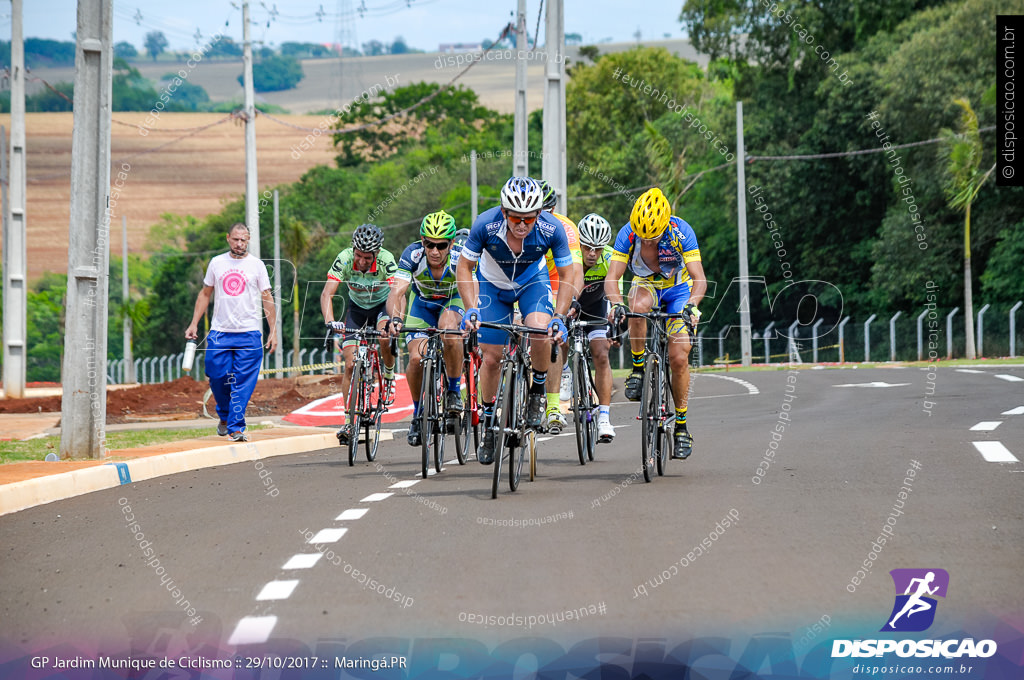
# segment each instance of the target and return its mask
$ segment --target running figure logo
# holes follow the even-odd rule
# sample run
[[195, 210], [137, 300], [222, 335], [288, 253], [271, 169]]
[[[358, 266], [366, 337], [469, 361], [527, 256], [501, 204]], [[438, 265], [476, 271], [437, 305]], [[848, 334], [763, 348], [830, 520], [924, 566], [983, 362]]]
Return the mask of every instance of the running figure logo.
[[881, 631], [921, 632], [932, 626], [936, 610], [937, 601], [933, 596], [945, 598], [949, 581], [949, 573], [942, 569], [895, 569], [890, 572], [897, 593], [894, 605], [888, 621]]

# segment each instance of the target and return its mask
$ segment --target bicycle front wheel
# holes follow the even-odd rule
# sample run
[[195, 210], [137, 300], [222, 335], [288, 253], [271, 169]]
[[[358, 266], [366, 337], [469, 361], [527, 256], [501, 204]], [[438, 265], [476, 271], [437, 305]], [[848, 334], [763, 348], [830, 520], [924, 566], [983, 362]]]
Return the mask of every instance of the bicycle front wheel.
[[660, 390], [661, 412], [658, 425], [658, 450], [656, 459], [657, 463], [657, 472], [659, 476], [664, 476], [672, 443], [672, 432], [669, 426], [670, 422], [674, 422], [674, 413], [670, 413], [669, 406], [669, 389], [667, 384], [662, 384]]
[[360, 411], [362, 407], [363, 385], [364, 376], [363, 367], [359, 361], [353, 362], [352, 373], [350, 380], [350, 390], [348, 420], [347, 424], [349, 428], [349, 465], [353, 467], [357, 455], [360, 430]]
[[597, 423], [597, 418], [594, 412], [598, 404], [597, 394], [594, 385], [593, 375], [589, 360], [585, 357], [583, 357], [582, 372], [583, 376], [586, 381], [586, 388], [584, 392], [586, 404], [587, 442], [588, 440], [587, 455], [590, 462], [594, 461], [594, 454], [598, 440]]
[[514, 367], [510, 364], [506, 364], [501, 373], [492, 422], [486, 426], [495, 428], [494, 444], [495, 448], [494, 455], [492, 482], [492, 498], [497, 498], [503, 454], [506, 448], [506, 439], [512, 436], [508, 431], [510, 426], [515, 424], [514, 418], [515, 400], [514, 390], [515, 378]]
[[659, 433], [658, 429], [661, 407], [659, 403], [660, 366], [656, 358], [648, 356], [642, 383], [641, 400], [642, 452], [642, 468], [645, 482], [651, 482], [651, 469], [654, 465], [654, 458], [656, 458], [659, 445]]
[[434, 439], [432, 431], [432, 415], [431, 411], [433, 404], [432, 393], [434, 389], [433, 380], [433, 363], [430, 359], [421, 361], [422, 371], [422, 383], [420, 397], [420, 411], [418, 416], [420, 423], [422, 462], [421, 468], [422, 478], [427, 479], [434, 452]]
[[508, 450], [509, 456], [509, 486], [511, 491], [516, 491], [519, 485], [522, 469], [530, 439], [533, 431], [527, 431], [525, 425], [528, 415], [528, 395], [529, 375], [524, 365], [520, 364], [517, 369], [513, 385], [514, 399], [514, 405], [510, 412], [509, 430], [517, 430], [518, 434], [510, 434]]
[[581, 366], [584, 359], [579, 353], [574, 352], [571, 358], [571, 369], [573, 393], [573, 405], [574, 421], [579, 461], [581, 465], [585, 465], [590, 451], [589, 432], [587, 421], [585, 395], [586, 387]]
[[436, 473], [441, 473], [444, 458], [444, 453], [447, 431], [447, 415], [444, 404], [447, 385], [447, 376], [444, 370], [443, 361], [439, 361], [434, 368], [434, 383], [431, 395], [429, 398], [432, 402], [432, 410], [431, 417], [434, 441], [433, 446], [433, 460]]

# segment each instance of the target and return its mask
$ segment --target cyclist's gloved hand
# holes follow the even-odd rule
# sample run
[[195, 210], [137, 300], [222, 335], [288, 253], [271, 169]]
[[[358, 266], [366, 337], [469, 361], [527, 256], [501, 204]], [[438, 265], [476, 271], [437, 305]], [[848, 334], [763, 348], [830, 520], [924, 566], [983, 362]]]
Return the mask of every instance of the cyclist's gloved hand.
[[386, 324], [385, 329], [386, 332], [392, 335], [397, 334], [403, 326], [403, 317], [396, 316], [389, 319]]
[[695, 304], [687, 303], [683, 309], [683, 313], [689, 317], [693, 317], [695, 323], [699, 322], [701, 315], [700, 311]]
[[578, 300], [574, 298], [571, 303], [568, 314], [568, 317], [573, 318], [579, 318], [581, 311], [581, 305]]
[[564, 342], [566, 335], [566, 327], [563, 319], [556, 316], [552, 318], [548, 325], [549, 335], [553, 336], [556, 341], [560, 343]]
[[343, 321], [332, 321], [325, 324], [333, 331], [337, 333], [343, 332], [345, 329], [345, 325]]
[[628, 307], [623, 304], [616, 304], [613, 310], [612, 317], [613, 324], [615, 327], [619, 327], [623, 326], [626, 320], [626, 315], [628, 311]]
[[470, 324], [478, 322], [480, 318], [480, 309], [475, 307], [466, 310], [463, 316], [460, 326], [460, 330], [466, 330], [470, 328]]

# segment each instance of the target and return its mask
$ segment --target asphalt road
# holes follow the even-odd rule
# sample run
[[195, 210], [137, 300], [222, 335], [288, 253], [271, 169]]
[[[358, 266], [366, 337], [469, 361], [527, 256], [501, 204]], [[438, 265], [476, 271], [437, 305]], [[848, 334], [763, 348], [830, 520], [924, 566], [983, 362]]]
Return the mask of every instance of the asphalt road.
[[[1022, 368], [993, 368], [969, 373], [945, 367], [930, 375], [922, 369], [806, 370], [700, 375], [694, 379], [689, 419], [696, 449], [689, 461], [669, 461], [667, 476], [643, 483], [635, 405], [614, 404], [615, 444], [598, 446], [595, 462], [579, 466], [572, 432], [540, 442], [538, 479], [490, 499], [490, 467], [450, 462], [441, 474], [419, 481], [419, 454], [400, 438], [382, 444], [375, 465], [362, 460], [350, 469], [339, 448], [197, 471], [91, 494], [1, 517], [0, 642], [26, 649], [55, 645], [157, 652], [222, 648], [269, 640], [270, 647], [306, 654], [360, 641], [360, 654], [373, 649], [377, 638], [457, 638], [496, 644], [522, 638], [573, 641], [597, 636], [694, 638], [782, 632], [800, 652], [801, 636], [825, 616], [831, 636], [875, 636], [893, 605], [894, 585], [887, 572], [897, 568], [943, 568], [950, 574], [949, 593], [936, 612], [935, 630], [955, 630], [969, 622], [1006, 621], [1024, 611], [1019, 565], [1024, 564], [1024, 464], [987, 461], [973, 442], [1001, 442], [1017, 459], [1024, 458], [1024, 380]], [[980, 422], [1000, 423], [994, 429], [970, 431]], [[126, 511], [139, 526], [129, 530]]]

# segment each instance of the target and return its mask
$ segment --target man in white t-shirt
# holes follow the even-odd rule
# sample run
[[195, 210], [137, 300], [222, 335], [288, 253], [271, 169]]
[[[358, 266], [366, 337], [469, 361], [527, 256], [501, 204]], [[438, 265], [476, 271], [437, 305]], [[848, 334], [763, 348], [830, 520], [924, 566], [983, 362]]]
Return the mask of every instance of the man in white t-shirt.
[[276, 311], [266, 266], [262, 261], [248, 253], [250, 235], [246, 224], [235, 223], [227, 235], [230, 251], [211, 259], [204, 278], [204, 285], [197, 298], [192, 322], [185, 332], [185, 338], [198, 339], [197, 325], [206, 312], [215, 288], [214, 309], [210, 332], [207, 337], [206, 370], [220, 420], [217, 431], [220, 436], [230, 435], [232, 441], [249, 441], [245, 432], [245, 411], [255, 387], [263, 357], [262, 322], [265, 313], [270, 329], [265, 346], [272, 353], [276, 347]]

